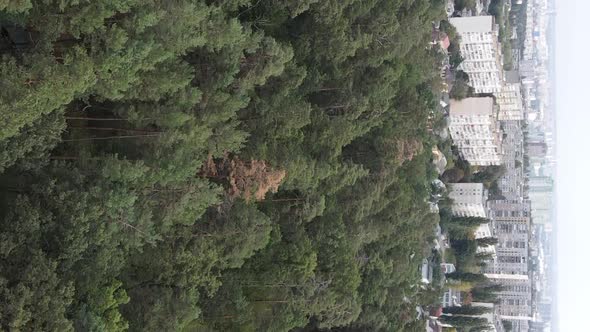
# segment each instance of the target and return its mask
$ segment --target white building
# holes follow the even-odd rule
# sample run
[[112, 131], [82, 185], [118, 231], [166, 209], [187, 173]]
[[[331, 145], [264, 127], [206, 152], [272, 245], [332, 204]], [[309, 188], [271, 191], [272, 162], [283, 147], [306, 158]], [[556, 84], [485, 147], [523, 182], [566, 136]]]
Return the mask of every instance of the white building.
[[488, 201], [488, 205], [494, 228], [494, 235], [498, 240], [496, 247], [496, 257], [493, 262], [487, 265], [485, 269], [487, 273], [505, 274], [512, 275], [528, 275], [529, 271], [529, 265], [530, 213], [530, 201], [522, 200], [495, 200]]
[[532, 288], [531, 281], [527, 275], [497, 274], [485, 274], [493, 282], [501, 285], [505, 288], [499, 292], [498, 314], [502, 320], [507, 321], [511, 323], [512, 331], [529, 331], [529, 323], [532, 319]]
[[486, 218], [487, 214], [486, 208], [487, 192], [482, 183], [452, 183], [450, 185], [449, 198], [453, 200], [452, 209], [453, 215], [461, 217], [481, 217]]
[[458, 148], [464, 159], [468, 161], [471, 165], [481, 166], [498, 165], [502, 164], [501, 152], [502, 132], [498, 118], [498, 112], [492, 97], [481, 97], [477, 98], [468, 98], [461, 100], [451, 100], [449, 120], [450, 120], [449, 128], [453, 141]]
[[475, 93], [493, 93], [500, 92], [503, 84], [503, 69], [501, 49], [498, 39], [498, 28], [494, 21], [494, 16], [474, 16], [470, 17], [453, 17], [448, 20], [456, 29], [461, 38], [460, 47], [461, 56], [465, 59], [461, 64], [458, 69], [462, 70], [468, 74], [470, 79], [470, 84], [474, 89]]
[[[475, 238], [477, 239], [493, 237], [492, 227], [491, 227], [489, 223], [484, 223], [479, 225], [475, 232]], [[494, 260], [496, 259], [496, 246], [494, 245], [491, 245], [487, 246], [478, 246], [477, 249], [477, 253], [480, 253], [491, 254]]]
[[518, 72], [515, 71], [505, 72], [506, 81], [501, 90], [493, 95], [496, 97], [496, 102], [499, 108], [499, 120], [524, 120], [524, 115], [523, 98], [521, 92], [520, 80]]
[[[525, 172], [524, 161], [524, 135], [519, 121], [503, 121], [502, 124], [504, 134], [503, 139], [503, 150], [502, 148], [504, 162], [503, 163], [506, 168], [506, 173], [498, 179], [498, 186], [504, 199], [511, 200], [516, 200], [524, 197]], [[496, 196], [492, 199], [501, 199]]]
[[[484, 223], [479, 225], [475, 232], [475, 238], [477, 239], [489, 237], [492, 237], [492, 233], [490, 225], [488, 223]], [[493, 249], [493, 246], [489, 246], [492, 247]]]
[[443, 308], [450, 307], [460, 306], [462, 302], [462, 295], [460, 290], [456, 290], [452, 288], [450, 288], [445, 292], [444, 292], [441, 304]]

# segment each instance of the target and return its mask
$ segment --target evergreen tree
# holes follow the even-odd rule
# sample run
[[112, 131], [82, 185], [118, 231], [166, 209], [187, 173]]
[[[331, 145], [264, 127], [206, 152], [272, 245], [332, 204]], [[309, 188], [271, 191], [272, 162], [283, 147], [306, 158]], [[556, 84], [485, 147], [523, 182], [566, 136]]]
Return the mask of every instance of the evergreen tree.
[[443, 314], [449, 314], [453, 316], [480, 316], [486, 313], [491, 312], [491, 308], [467, 305], [466, 306], [448, 307], [443, 309]]
[[497, 244], [498, 243], [498, 239], [493, 237], [486, 237], [484, 238], [480, 238], [476, 240], [478, 245], [478, 246], [483, 247], [492, 246]]
[[[440, 85], [437, 54], [427, 47], [431, 34], [431, 22], [444, 17], [444, 1], [335, 0], [275, 1], [130, 0], [110, 1], [22, 1], [0, 1], [1, 38], [0, 79], [0, 243], [0, 325], [2, 330], [174, 331], [207, 329], [218, 330], [287, 331], [300, 328], [327, 329], [344, 326], [359, 330], [413, 330], [420, 324], [413, 319], [416, 306], [431, 300], [435, 291], [416, 288], [419, 262], [425, 257], [439, 219], [427, 202], [435, 174], [429, 153], [436, 142], [427, 129], [438, 98], [435, 86]], [[478, 220], [457, 221], [466, 229], [477, 224]]]

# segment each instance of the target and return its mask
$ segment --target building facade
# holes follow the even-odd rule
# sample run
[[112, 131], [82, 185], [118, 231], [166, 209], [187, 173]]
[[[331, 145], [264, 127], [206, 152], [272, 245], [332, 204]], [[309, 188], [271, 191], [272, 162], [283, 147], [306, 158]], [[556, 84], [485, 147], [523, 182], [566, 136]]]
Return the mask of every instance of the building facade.
[[499, 109], [499, 120], [506, 121], [515, 121], [524, 120], [524, 111], [523, 100], [521, 92], [521, 84], [518, 72], [514, 71], [505, 72], [505, 83], [499, 92], [494, 93]]
[[543, 159], [546, 157], [547, 153], [547, 144], [543, 141], [539, 141], [541, 142], [531, 142], [527, 144], [526, 149], [527, 147], [527, 152], [530, 158], [533, 159]]
[[524, 275], [498, 274], [485, 274], [493, 282], [502, 285], [504, 289], [499, 292], [498, 314], [502, 320], [510, 323], [511, 327], [510, 331], [519, 332], [529, 331], [529, 324], [532, 319], [532, 292], [531, 281], [528, 276]]
[[472, 165], [481, 166], [498, 165], [502, 163], [502, 132], [498, 118], [498, 112], [492, 97], [477, 97], [450, 101], [449, 123], [449, 128], [453, 141], [458, 148], [462, 156], [466, 160]]
[[528, 275], [529, 267], [529, 248], [530, 226], [530, 202], [518, 200], [493, 200], [488, 202], [489, 209], [493, 227], [493, 234], [498, 240], [496, 247], [496, 255], [493, 261], [485, 267], [485, 272], [495, 274], [524, 275]]
[[453, 200], [452, 209], [453, 215], [461, 217], [480, 217], [487, 218], [487, 213], [486, 208], [487, 192], [482, 183], [453, 183], [449, 185], [450, 189], [449, 194], [449, 198]]
[[475, 93], [497, 93], [501, 91], [503, 83], [503, 69], [501, 49], [498, 40], [498, 28], [494, 21], [494, 16], [474, 16], [470, 17], [453, 17], [448, 20], [456, 29], [461, 38], [460, 52], [464, 60], [458, 68], [468, 74], [470, 79], [469, 83], [474, 89]]
[[507, 171], [499, 178], [497, 183], [500, 193], [503, 198], [497, 197], [491, 197], [491, 199], [504, 199], [511, 200], [522, 199], [524, 196], [524, 174], [525, 176], [523, 133], [520, 121], [501, 121], [501, 125], [503, 129], [504, 135], [502, 151], [503, 151], [503, 164]]

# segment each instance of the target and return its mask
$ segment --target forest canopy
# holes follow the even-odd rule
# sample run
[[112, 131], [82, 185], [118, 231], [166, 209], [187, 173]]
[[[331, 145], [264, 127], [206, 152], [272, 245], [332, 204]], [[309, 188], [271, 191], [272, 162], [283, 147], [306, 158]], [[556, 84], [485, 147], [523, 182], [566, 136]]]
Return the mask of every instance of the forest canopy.
[[429, 46], [432, 24], [444, 14], [442, 0], [255, 0], [113, 0], [76, 1], [0, 0], [0, 123], [0, 329], [28, 331], [275, 331], [329, 329], [356, 331], [411, 331], [418, 328], [414, 309], [427, 295], [418, 286], [420, 261], [426, 256], [439, 217], [429, 210], [430, 181], [437, 177], [429, 158], [434, 141], [427, 129], [429, 116], [437, 105], [432, 83], [439, 79], [437, 56]]

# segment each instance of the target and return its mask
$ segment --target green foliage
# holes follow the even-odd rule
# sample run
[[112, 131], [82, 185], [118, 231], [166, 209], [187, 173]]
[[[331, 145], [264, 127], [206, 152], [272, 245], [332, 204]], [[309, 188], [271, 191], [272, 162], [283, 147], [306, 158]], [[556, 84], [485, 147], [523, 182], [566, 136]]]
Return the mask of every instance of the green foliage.
[[465, 175], [464, 171], [460, 169], [456, 168], [452, 168], [445, 171], [442, 176], [442, 181], [446, 183], [459, 183], [461, 182]]
[[487, 307], [481, 307], [477, 306], [465, 305], [466, 306], [448, 307], [443, 309], [443, 314], [450, 314], [454, 316], [479, 316], [488, 313], [492, 311], [492, 309]]
[[469, 79], [468, 74], [462, 71], [457, 71], [455, 74], [455, 80], [449, 94], [451, 98], [459, 100], [472, 96], [474, 92], [473, 88], [469, 84]]
[[478, 328], [482, 326], [486, 326], [489, 324], [486, 318], [477, 317], [459, 316], [442, 316], [441, 319], [443, 322], [457, 328], [457, 330], [470, 331], [475, 328]]
[[516, 43], [516, 48], [522, 53], [524, 50], [525, 38], [526, 34], [527, 14], [526, 8], [528, 0], [523, 0], [520, 4], [516, 4], [514, 0], [511, 5], [510, 18], [510, 22], [512, 26], [516, 27], [518, 39]]
[[456, 30], [456, 28], [447, 20], [443, 20], [441, 21], [440, 22], [440, 30], [445, 33], [446, 33], [449, 38], [449, 40], [457, 45], [460, 43], [460, 36]]
[[454, 10], [461, 11], [465, 8], [470, 9], [475, 9], [476, 5], [476, 0], [454, 0], [455, 8], [456, 9]]
[[68, 50], [62, 55], [63, 63], [57, 62], [53, 56], [40, 53], [26, 54], [18, 61], [13, 57], [3, 57], [0, 61], [0, 74], [3, 78], [0, 84], [0, 121], [4, 124], [0, 132], [0, 139], [4, 140], [15, 136], [23, 127], [33, 125], [41, 117], [52, 112], [63, 113], [63, 107], [81, 94], [93, 84], [95, 79], [92, 72], [92, 64], [87, 54], [80, 48], [76, 47]]
[[482, 169], [478, 172], [473, 175], [471, 179], [473, 182], [477, 182], [484, 183], [488, 188], [501, 177], [505, 174], [507, 170], [505, 165], [501, 165], [497, 166], [493, 164], [492, 166], [488, 166]]
[[498, 179], [490, 184], [489, 191], [489, 199], [492, 200], [504, 200], [505, 198], [500, 188], [499, 189]]
[[464, 59], [461, 55], [459, 41], [456, 39], [451, 41], [447, 50], [449, 55], [449, 63], [452, 69], [457, 69], [460, 64], [464, 61]]
[[[490, 254], [484, 252], [480, 253], [477, 252], [478, 244], [474, 239], [460, 239], [462, 240], [453, 239], [451, 243], [455, 254], [457, 270], [460, 272], [480, 272], [483, 265], [491, 259]], [[456, 231], [449, 234], [457, 237]], [[468, 279], [463, 281], [471, 282]]]
[[479, 226], [480, 224], [487, 223], [491, 220], [481, 217], [454, 217], [452, 221], [453, 223], [464, 226]]
[[471, 291], [472, 296], [474, 301], [481, 302], [493, 303], [497, 301], [498, 297], [498, 293], [503, 290], [503, 286], [499, 284], [482, 284], [484, 285], [479, 285], [473, 288]]
[[[11, 41], [0, 59], [0, 149], [0, 297], [0, 330], [63, 331], [190, 331], [199, 328], [223, 331], [286, 331], [302, 327], [327, 329], [344, 326], [361, 330], [413, 330], [424, 323], [415, 320], [415, 305], [435, 302], [438, 290], [418, 288], [420, 262], [428, 255], [439, 216], [431, 213], [427, 202], [436, 174], [429, 157], [434, 142], [427, 130], [429, 115], [437, 106], [432, 87], [440, 82], [436, 56], [427, 47], [431, 22], [444, 16], [443, 1], [332, 0], [328, 1], [148, 1], [4, 1], [0, 1], [0, 20], [12, 23], [17, 35], [29, 37]], [[263, 193], [254, 200], [243, 200], [234, 190], [247, 183]], [[253, 164], [266, 166], [266, 172], [253, 170]]]
[[504, 10], [503, 8], [505, 0], [491, 0], [489, 5], [488, 8], [488, 13], [491, 15], [495, 16], [497, 22], [499, 22], [502, 17]]
[[[514, 66], [512, 56], [512, 44], [511, 40], [512, 28], [512, 12], [506, 12], [506, 0], [491, 0], [488, 7], [488, 13], [494, 16], [497, 24], [499, 24], [499, 40], [501, 44], [503, 58], [504, 70], [508, 71], [513, 69]], [[518, 7], [522, 5], [514, 5], [514, 7]]]
[[457, 217], [453, 216], [451, 210], [450, 210], [452, 203], [448, 203], [449, 206], [441, 208], [440, 213], [440, 224], [445, 230], [449, 232], [451, 239], [458, 241], [473, 240], [475, 235], [475, 231], [481, 224], [490, 222], [488, 219], [479, 217]]
[[452, 280], [469, 282], [476, 283], [483, 283], [487, 281], [488, 279], [483, 274], [466, 272], [452, 272], [454, 273], [447, 274], [447, 278]]
[[498, 243], [498, 239], [493, 237], [484, 237], [486, 238], [481, 238], [477, 239], [477, 242], [478, 246], [483, 247], [495, 245]]

